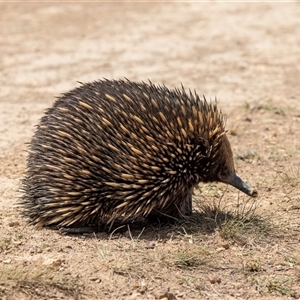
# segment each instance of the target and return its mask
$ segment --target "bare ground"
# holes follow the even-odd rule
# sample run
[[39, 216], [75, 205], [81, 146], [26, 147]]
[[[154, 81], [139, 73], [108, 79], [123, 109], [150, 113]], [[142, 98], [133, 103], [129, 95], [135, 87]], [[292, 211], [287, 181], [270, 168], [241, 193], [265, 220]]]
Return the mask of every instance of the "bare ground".
[[[24, 3], [1, 3], [0, 33], [0, 204], [0, 299], [278, 299], [300, 299], [300, 140], [300, 65], [300, 3], [119, 3]], [[24, 176], [26, 163], [26, 143], [30, 141], [34, 128], [46, 108], [53, 103], [54, 97], [78, 85], [75, 81], [88, 82], [104, 77], [117, 79], [126, 77], [132, 80], [150, 80], [171, 87], [183, 85], [211, 98], [217, 97], [221, 108], [228, 118], [227, 126], [238, 173], [247, 182], [258, 189], [259, 197], [253, 200], [231, 188], [220, 184], [200, 185], [194, 196], [195, 210], [191, 218], [175, 225], [163, 226], [150, 225], [120, 228], [112, 234], [102, 233], [69, 236], [49, 229], [37, 230], [20, 217], [20, 210], [16, 207], [20, 194], [20, 179]]]

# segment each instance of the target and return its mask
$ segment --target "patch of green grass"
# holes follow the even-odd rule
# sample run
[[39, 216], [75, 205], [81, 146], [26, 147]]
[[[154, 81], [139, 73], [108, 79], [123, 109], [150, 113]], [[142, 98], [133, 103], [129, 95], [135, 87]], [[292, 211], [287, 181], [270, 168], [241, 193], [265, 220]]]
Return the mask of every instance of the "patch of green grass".
[[244, 161], [252, 162], [251, 163], [259, 161], [261, 159], [258, 153], [254, 151], [247, 151], [245, 152], [240, 154], [236, 154], [236, 159]]
[[23, 233], [19, 232], [18, 231], [15, 235], [15, 239], [17, 240], [21, 240], [26, 239], [26, 237]]
[[51, 248], [52, 246], [51, 245], [47, 243], [43, 243], [42, 246], [43, 249]]
[[247, 110], [251, 109], [250, 108], [250, 104], [247, 102], [245, 102], [242, 107]]
[[294, 149], [290, 149], [287, 151], [287, 155], [291, 158], [296, 157], [294, 156], [298, 154], [298, 151]]
[[281, 281], [275, 280], [269, 281], [269, 283], [267, 285], [268, 291], [271, 292], [278, 292], [282, 295], [288, 295], [292, 292], [291, 291], [286, 285], [290, 282], [290, 279], [286, 279]]
[[208, 259], [210, 255], [208, 251], [194, 246], [189, 246], [191, 247], [186, 247], [183, 249], [178, 250], [178, 252], [174, 254], [172, 259], [175, 266], [182, 268], [186, 268], [188, 269], [204, 265], [208, 262]]
[[299, 254], [297, 254], [290, 256], [286, 256], [285, 259], [286, 262], [294, 265], [300, 265], [300, 258]]
[[264, 103], [266, 104], [261, 104], [257, 106], [257, 109], [260, 110], [270, 111], [276, 113], [274, 114], [285, 115], [284, 110], [281, 108], [277, 106], [270, 103]]
[[0, 253], [10, 248], [12, 243], [12, 239], [10, 238], [4, 238], [0, 243]]
[[256, 105], [252, 107], [251, 106], [249, 102], [244, 102], [244, 104], [242, 106], [243, 109], [248, 110], [260, 110], [272, 112], [276, 114], [279, 114], [284, 116], [285, 114], [284, 110], [278, 106], [271, 103], [264, 103]]

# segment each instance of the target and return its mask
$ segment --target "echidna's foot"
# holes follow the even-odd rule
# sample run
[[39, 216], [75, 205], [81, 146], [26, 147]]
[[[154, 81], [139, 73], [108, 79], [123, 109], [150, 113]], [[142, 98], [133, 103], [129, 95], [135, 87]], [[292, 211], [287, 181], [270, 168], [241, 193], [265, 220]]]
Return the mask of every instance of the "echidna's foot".
[[184, 211], [183, 215], [186, 216], [191, 216], [192, 214], [192, 195], [190, 195], [185, 204]]
[[79, 234], [99, 232], [100, 230], [100, 228], [96, 226], [92, 226], [90, 227], [60, 227], [59, 230], [62, 234]]

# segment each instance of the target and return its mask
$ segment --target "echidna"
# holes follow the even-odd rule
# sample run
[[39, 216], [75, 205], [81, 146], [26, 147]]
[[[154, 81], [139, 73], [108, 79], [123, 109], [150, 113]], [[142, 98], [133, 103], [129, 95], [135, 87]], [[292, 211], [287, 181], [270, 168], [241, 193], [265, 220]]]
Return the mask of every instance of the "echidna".
[[193, 189], [200, 182], [210, 182], [217, 181], [230, 184], [250, 196], [256, 196], [257, 192], [245, 184], [235, 173], [232, 151], [225, 131], [224, 118], [217, 108], [216, 104], [201, 100], [196, 93], [187, 92], [183, 89], [169, 89], [162, 85], [155, 85], [151, 83], [137, 83], [126, 80], [101, 80], [88, 84], [84, 84], [58, 98], [52, 108], [48, 109], [39, 124], [30, 144], [26, 177], [23, 181], [23, 199], [24, 213], [32, 224], [39, 226], [55, 225], [60, 227], [77, 227], [96, 226], [100, 224], [111, 224], [117, 219], [134, 219], [149, 216], [167, 216], [177, 218], [191, 213], [191, 197]]

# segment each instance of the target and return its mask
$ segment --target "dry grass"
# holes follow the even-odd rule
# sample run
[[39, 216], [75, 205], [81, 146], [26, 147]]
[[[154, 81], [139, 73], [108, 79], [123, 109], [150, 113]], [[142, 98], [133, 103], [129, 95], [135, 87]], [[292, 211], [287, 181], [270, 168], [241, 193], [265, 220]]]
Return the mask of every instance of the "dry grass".
[[33, 267], [22, 266], [11, 268], [13, 267], [2, 267], [0, 275], [0, 296], [6, 296], [2, 299], [41, 299], [47, 297], [48, 299], [52, 298], [75, 299], [80, 299], [82, 288], [77, 284], [75, 280], [70, 280], [54, 271], [50, 268], [46, 268], [41, 265]]

